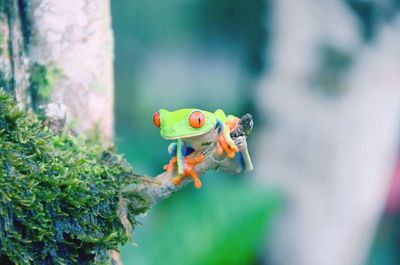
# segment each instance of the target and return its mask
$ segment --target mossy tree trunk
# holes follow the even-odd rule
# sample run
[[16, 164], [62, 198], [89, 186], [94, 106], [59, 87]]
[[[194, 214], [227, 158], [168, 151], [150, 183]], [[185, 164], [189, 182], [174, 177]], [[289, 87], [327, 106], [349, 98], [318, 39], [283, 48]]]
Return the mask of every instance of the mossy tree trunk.
[[13, 93], [22, 108], [31, 107], [35, 110], [42, 104], [49, 102], [63, 103], [67, 108], [68, 116], [76, 125], [79, 132], [98, 126], [107, 141], [111, 141], [113, 133], [113, 43], [110, 13], [110, 4], [108, 0], [91, 1], [87, 0], [71, 0], [67, 1], [49, 0], [0, 0], [0, 84], [5, 90]]
[[[57, 103], [64, 107], [51, 109], [61, 113], [51, 113], [55, 116], [62, 115], [68, 119], [68, 126], [72, 126], [79, 135], [98, 128], [104, 143], [108, 144], [112, 142], [113, 132], [113, 41], [111, 23], [110, 2], [106, 0], [70, 0], [66, 1], [52, 0], [0, 0], [0, 88], [14, 96], [21, 111], [30, 109], [37, 112], [48, 103]], [[129, 233], [135, 211], [127, 213], [125, 208], [128, 203], [120, 194], [121, 190], [116, 189], [108, 195], [112, 202], [104, 203], [123, 224]], [[9, 160], [14, 140], [12, 131], [8, 131], [8, 123], [1, 124], [7, 132], [1, 135], [0, 163], [12, 164], [11, 168], [19, 161], [15, 159]], [[85, 251], [96, 251], [85, 245], [78, 255], [85, 255]], [[2, 171], [0, 185], [11, 175]], [[96, 260], [104, 254], [104, 249], [96, 247], [99, 252], [95, 254]], [[2, 248], [0, 255], [1, 263], [8, 261]], [[111, 236], [118, 232], [118, 221], [115, 227], [111, 227]], [[12, 203], [19, 203], [19, 195], [16, 190]], [[58, 252], [59, 258], [53, 256], [54, 260], [69, 261]], [[9, 110], [7, 103], [1, 102], [1, 111]], [[1, 233], [0, 245], [6, 245], [2, 238], [9, 236]], [[122, 186], [119, 179], [110, 185]], [[115, 207], [125, 212], [116, 215]], [[94, 144], [88, 144], [87, 148], [96, 148]], [[85, 172], [82, 171], [76, 178], [81, 178]], [[14, 133], [18, 133], [21, 128], [17, 126]], [[86, 151], [82, 149], [79, 156], [83, 156]], [[13, 220], [13, 218], [4, 216], [4, 220]], [[93, 202], [92, 207], [98, 207], [98, 203]], [[22, 257], [23, 263], [31, 262]], [[12, 113], [0, 113], [8, 117]], [[92, 166], [92, 178], [96, 169]], [[9, 253], [9, 259], [13, 260], [13, 254]], [[60, 219], [54, 218], [53, 222], [58, 223]], [[77, 257], [71, 254], [70, 261]], [[92, 233], [97, 233], [94, 237], [99, 235], [100, 230]], [[116, 173], [111, 180], [116, 177], [120, 178]], [[92, 216], [96, 216], [96, 212], [91, 212]], [[33, 243], [28, 247], [38, 246]], [[54, 144], [49, 140], [52, 149]], [[130, 221], [126, 215], [131, 215]], [[44, 254], [42, 259], [48, 259]], [[13, 243], [7, 242], [9, 247]], [[37, 200], [38, 205], [43, 203]], [[72, 177], [65, 174], [66, 178]], [[87, 235], [82, 235], [80, 240]], [[112, 168], [107, 166], [108, 171]]]

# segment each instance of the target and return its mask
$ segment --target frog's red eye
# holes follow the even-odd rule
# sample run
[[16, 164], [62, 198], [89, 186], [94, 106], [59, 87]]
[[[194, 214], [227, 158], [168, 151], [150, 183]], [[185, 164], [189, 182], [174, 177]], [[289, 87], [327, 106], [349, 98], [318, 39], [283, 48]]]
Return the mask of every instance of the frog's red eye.
[[160, 117], [160, 113], [159, 112], [155, 112], [153, 115], [153, 123], [156, 127], [160, 127], [161, 123]]
[[189, 116], [189, 118], [188, 118], [190, 126], [194, 128], [201, 128], [205, 123], [205, 114], [200, 111], [193, 111]]

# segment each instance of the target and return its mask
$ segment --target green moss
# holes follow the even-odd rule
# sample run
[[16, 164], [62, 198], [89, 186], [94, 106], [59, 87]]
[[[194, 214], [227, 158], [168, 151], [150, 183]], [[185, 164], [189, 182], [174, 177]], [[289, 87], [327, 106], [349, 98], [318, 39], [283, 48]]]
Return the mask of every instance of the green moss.
[[[108, 260], [108, 250], [117, 249], [129, 239], [118, 215], [119, 198], [121, 189], [127, 185], [140, 182], [140, 178], [134, 174], [125, 160], [112, 149], [105, 149], [95, 140], [85, 140], [71, 136], [66, 133], [57, 136], [51, 131], [33, 114], [20, 111], [11, 97], [0, 88], [0, 264], [106, 264]], [[134, 228], [136, 223], [135, 216], [147, 210], [148, 202], [137, 194], [130, 194], [126, 199], [129, 220]]]
[[48, 101], [49, 100], [55, 84], [57, 80], [59, 80], [63, 75], [62, 71], [54, 65], [44, 65], [36, 63], [30, 67], [30, 85], [29, 89], [32, 100], [32, 104], [35, 110], [38, 106], [38, 105]]

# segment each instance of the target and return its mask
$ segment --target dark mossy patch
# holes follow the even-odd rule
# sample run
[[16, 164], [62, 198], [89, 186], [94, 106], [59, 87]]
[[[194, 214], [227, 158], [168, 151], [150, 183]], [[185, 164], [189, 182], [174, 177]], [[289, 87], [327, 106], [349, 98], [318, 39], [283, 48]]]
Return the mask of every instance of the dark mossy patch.
[[[23, 112], [18, 109], [15, 102], [7, 93], [0, 89], [0, 260], [2, 264], [108, 264], [108, 250], [115, 250], [129, 239], [118, 214], [121, 190], [127, 185], [140, 182], [140, 177], [134, 174], [125, 160], [112, 149], [104, 149], [98, 141], [73, 137], [65, 133], [57, 136], [51, 131], [31, 112]], [[136, 225], [135, 216], [147, 210], [148, 202], [138, 194], [132, 193], [128, 197], [124, 197], [129, 220], [133, 227]]]
[[32, 14], [31, 5], [31, 1], [27, 0], [18, 0], [17, 6], [18, 4], [19, 17], [21, 21], [21, 30], [23, 37], [23, 42], [24, 50], [27, 51], [28, 49], [29, 44], [31, 40], [32, 30], [32, 21], [31, 12]]
[[60, 69], [53, 65], [45, 65], [34, 63], [30, 68], [30, 82], [29, 90], [32, 101], [32, 105], [35, 111], [39, 105], [45, 103], [49, 100], [55, 84], [57, 80], [59, 80], [63, 75]]
[[7, 78], [6, 77], [3, 71], [0, 70], [0, 88], [2, 88], [6, 91], [10, 93], [12, 93], [12, 81]]

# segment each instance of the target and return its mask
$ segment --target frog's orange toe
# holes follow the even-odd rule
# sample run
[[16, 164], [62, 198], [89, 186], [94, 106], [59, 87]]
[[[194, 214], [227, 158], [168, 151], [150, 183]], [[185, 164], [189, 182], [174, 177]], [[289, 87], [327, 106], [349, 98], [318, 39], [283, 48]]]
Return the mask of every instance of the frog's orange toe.
[[194, 182], [194, 184], [195, 188], [200, 189], [202, 185], [201, 181], [199, 179], [195, 179]]
[[176, 156], [174, 156], [167, 165], [166, 165], [162, 168], [168, 172], [168, 173], [172, 173], [174, 168], [174, 164], [175, 164], [177, 160]]
[[217, 137], [217, 146], [216, 151], [218, 155], [222, 154], [223, 153], [219, 151], [221, 150], [225, 151], [226, 155], [230, 158], [232, 158], [234, 157], [236, 152], [238, 152], [238, 148], [236, 145], [232, 146], [230, 146], [224, 137], [223, 134], [222, 134]]
[[217, 142], [216, 150], [216, 154], [219, 156], [222, 155], [223, 151], [223, 149], [219, 143]]
[[182, 182], [183, 178], [182, 176], [177, 176], [171, 179], [172, 185], [173, 183], [176, 187], [177, 186]]
[[184, 167], [183, 174], [175, 177], [171, 179], [172, 185], [173, 183], [176, 187], [177, 186], [181, 183], [183, 179], [189, 176], [194, 180], [194, 185], [197, 189], [201, 188], [202, 184], [194, 169], [196, 165], [204, 161], [204, 156], [205, 155], [201, 154], [195, 157], [185, 157], [183, 163]]

